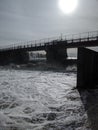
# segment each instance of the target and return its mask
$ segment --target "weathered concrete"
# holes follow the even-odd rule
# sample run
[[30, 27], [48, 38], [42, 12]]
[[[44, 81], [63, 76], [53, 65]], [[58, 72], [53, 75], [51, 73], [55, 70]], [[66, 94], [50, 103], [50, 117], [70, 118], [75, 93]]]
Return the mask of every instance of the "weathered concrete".
[[78, 60], [77, 64], [78, 62], [77, 67], [77, 87], [80, 88], [94, 88], [98, 86], [98, 52], [93, 51], [89, 49], [83, 48], [78, 48]]
[[0, 65], [6, 65], [11, 63], [18, 64], [22, 64], [27, 63], [29, 59], [29, 55], [28, 52], [24, 51], [16, 50], [18, 51], [12, 50], [10, 51], [6, 51], [0, 52]]
[[52, 63], [59, 63], [64, 64], [66, 60], [67, 56], [67, 49], [62, 47], [50, 46], [48, 46], [46, 50], [46, 54], [47, 62]]

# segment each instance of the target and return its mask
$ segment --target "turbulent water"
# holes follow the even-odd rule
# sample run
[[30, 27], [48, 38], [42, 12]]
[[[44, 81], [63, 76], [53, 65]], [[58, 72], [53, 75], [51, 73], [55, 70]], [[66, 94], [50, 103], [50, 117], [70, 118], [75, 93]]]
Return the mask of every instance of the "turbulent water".
[[[0, 69], [0, 130], [91, 130], [89, 126], [88, 114], [85, 108], [85, 106], [81, 98], [81, 96], [80, 92], [76, 89], [75, 90], [76, 82], [76, 74], [71, 72], [70, 73], [66, 72], [41, 71], [19, 70], [9, 69]], [[83, 92], [84, 96], [84, 100], [86, 101], [85, 92]]]

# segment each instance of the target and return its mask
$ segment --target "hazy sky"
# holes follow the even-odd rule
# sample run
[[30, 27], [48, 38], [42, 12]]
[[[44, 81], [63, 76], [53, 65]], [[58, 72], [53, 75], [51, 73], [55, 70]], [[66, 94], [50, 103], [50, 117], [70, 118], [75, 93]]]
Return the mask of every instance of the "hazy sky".
[[32, 40], [37, 39], [49, 37], [58, 36], [62, 33], [66, 35], [68, 33], [73, 33], [98, 30], [98, 0], [78, 0], [78, 4], [77, 8], [73, 13], [69, 14], [65, 14], [59, 9], [58, 2], [60, 0], [0, 0], [0, 45], [5, 45], [11, 43], [16, 43], [16, 42]]

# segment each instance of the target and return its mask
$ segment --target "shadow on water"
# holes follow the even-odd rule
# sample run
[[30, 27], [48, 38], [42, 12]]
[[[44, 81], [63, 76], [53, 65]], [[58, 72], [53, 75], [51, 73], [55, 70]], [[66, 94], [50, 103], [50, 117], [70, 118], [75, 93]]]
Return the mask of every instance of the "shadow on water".
[[98, 130], [98, 89], [83, 89], [85, 90], [81, 89], [78, 89], [78, 90], [80, 94], [81, 99], [83, 103], [86, 113], [87, 112], [89, 124], [90, 124], [91, 130]]

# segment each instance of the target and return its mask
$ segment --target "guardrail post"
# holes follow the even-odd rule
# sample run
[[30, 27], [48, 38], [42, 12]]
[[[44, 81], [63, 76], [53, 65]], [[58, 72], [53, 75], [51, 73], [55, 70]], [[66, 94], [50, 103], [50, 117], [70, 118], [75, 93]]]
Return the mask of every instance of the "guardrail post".
[[81, 36], [79, 40], [81, 43]]
[[62, 41], [62, 34], [61, 32], [60, 41]]
[[97, 41], [98, 39], [98, 30], [97, 32]]
[[89, 41], [89, 38], [90, 36], [88, 31], [88, 36], [87, 40]]

